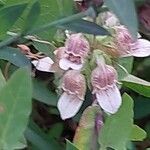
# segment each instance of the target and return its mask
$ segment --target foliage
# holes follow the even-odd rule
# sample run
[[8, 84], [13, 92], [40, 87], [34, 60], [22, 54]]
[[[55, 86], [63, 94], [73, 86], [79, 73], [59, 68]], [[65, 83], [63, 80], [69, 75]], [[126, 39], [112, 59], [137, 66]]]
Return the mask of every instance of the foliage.
[[[149, 35], [149, 31], [142, 30], [138, 11], [139, 7], [148, 1], [140, 0], [85, 0], [84, 3], [71, 0], [21, 0], [0, 0], [0, 149], [5, 150], [23, 149], [44, 150], [54, 149], [52, 150], [105, 150], [109, 148], [117, 150], [134, 149], [134, 147], [139, 146], [146, 148], [150, 147], [150, 145], [146, 145], [150, 140], [150, 124], [149, 120], [150, 112], [150, 99], [149, 66], [149, 57], [143, 58], [133, 58], [133, 56], [125, 57], [119, 57], [112, 44], [114, 36], [114, 29], [107, 27], [100, 23], [99, 17], [103, 12], [112, 11], [118, 18], [120, 23], [126, 26], [134, 39], [137, 40], [137, 32], [141, 32], [142, 38], [146, 39], [150, 39]], [[73, 118], [62, 122], [57, 106], [59, 97], [66, 89], [62, 87], [62, 78], [64, 75], [64, 71], [60, 70], [55, 65], [53, 69], [59, 71], [42, 71], [38, 69], [39, 61], [46, 57], [52, 58], [52, 61], [57, 61], [55, 50], [59, 47], [65, 46], [67, 37], [72, 33], [83, 33], [86, 38], [89, 42], [91, 50], [81, 72], [85, 77], [87, 89], [85, 99], [79, 113]], [[118, 111], [113, 114], [104, 111], [98, 104], [92, 91], [91, 75], [96, 65], [96, 60], [105, 60], [107, 65], [113, 66], [117, 71], [118, 75], [118, 79], [115, 83], [122, 95], [122, 103]], [[18, 45], [27, 45], [28, 51], [25, 47], [21, 49]], [[112, 50], [113, 56], [106, 50]], [[33, 61], [37, 61], [37, 65], [34, 65]], [[73, 45], [75, 48], [79, 45]], [[52, 64], [48, 63], [49, 67]]]

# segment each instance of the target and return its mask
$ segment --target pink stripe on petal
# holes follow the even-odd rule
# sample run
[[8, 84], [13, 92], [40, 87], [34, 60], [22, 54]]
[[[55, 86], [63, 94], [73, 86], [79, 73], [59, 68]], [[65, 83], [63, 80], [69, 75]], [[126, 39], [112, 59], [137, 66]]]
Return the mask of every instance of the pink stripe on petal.
[[79, 110], [83, 102], [83, 101], [78, 98], [77, 96], [68, 94], [65, 92], [64, 92], [59, 99], [58, 102], [57, 106], [60, 112], [61, 118], [64, 120], [72, 117], [76, 115], [76, 114]]
[[135, 43], [131, 45], [131, 55], [137, 57], [146, 57], [150, 55], [150, 42], [148, 40], [142, 39], [138, 39]]
[[116, 113], [121, 105], [122, 102], [120, 92], [116, 85], [113, 85], [115, 86], [109, 88], [106, 90], [100, 90], [100, 91], [96, 93], [96, 97], [99, 104], [103, 110], [107, 113], [113, 114]]

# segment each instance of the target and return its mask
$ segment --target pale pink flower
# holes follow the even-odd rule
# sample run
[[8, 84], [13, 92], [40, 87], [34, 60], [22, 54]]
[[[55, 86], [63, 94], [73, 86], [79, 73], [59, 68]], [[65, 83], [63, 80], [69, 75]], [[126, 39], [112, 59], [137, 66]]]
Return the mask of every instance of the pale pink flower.
[[65, 43], [65, 47], [60, 48], [56, 50], [56, 58], [59, 54], [59, 67], [64, 70], [67, 70], [71, 68], [72, 69], [76, 70], [80, 70], [83, 66], [85, 58], [88, 56], [88, 53], [90, 49], [89, 43], [88, 42], [81, 33], [77, 33], [79, 34], [74, 34], [70, 35], [68, 39], [67, 39]]
[[49, 57], [45, 57], [43, 58], [42, 58], [38, 60], [34, 60], [31, 62], [35, 67], [37, 70], [47, 72], [54, 72], [54, 69], [53, 71], [52, 67], [54, 63], [53, 60]]
[[136, 39], [133, 39], [127, 28], [126, 28], [123, 26], [116, 26], [115, 28], [114, 26], [115, 32], [114, 41], [117, 47], [118, 52], [121, 57], [133, 56], [138, 57], [146, 57], [150, 55], [150, 42], [148, 40], [140, 38]]
[[62, 85], [63, 92], [58, 101], [58, 102], [57, 106], [60, 112], [61, 117], [63, 120], [69, 118], [73, 117], [79, 110], [84, 100], [85, 93], [86, 91], [86, 86], [85, 77], [78, 71], [74, 70], [70, 70], [66, 72], [63, 78]]
[[122, 101], [121, 98], [121, 96], [118, 88], [116, 84], [117, 80], [117, 73], [115, 69], [111, 66], [104, 64], [98, 64], [98, 65], [92, 72], [91, 78], [91, 82], [93, 87], [93, 94], [97, 95], [96, 96], [96, 99], [99, 104], [104, 111], [108, 113], [112, 114], [116, 113], [120, 106]]

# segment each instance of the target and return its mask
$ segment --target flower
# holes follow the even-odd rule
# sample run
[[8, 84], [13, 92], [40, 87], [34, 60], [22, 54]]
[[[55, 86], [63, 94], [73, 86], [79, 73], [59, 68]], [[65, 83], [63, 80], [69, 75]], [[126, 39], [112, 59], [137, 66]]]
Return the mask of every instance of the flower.
[[73, 34], [69, 36], [65, 43], [65, 47], [58, 48], [55, 53], [56, 57], [59, 58], [59, 67], [64, 70], [66, 70], [71, 69], [69, 68], [76, 70], [80, 70], [83, 66], [84, 60], [88, 55], [88, 51], [89, 53], [90, 47], [88, 41], [85, 39], [81, 33], [76, 33], [78, 34]]
[[79, 71], [73, 70], [68, 70], [63, 77], [62, 86], [63, 92], [58, 101], [57, 107], [60, 112], [61, 118], [64, 120], [72, 117], [77, 113], [81, 106], [84, 100], [84, 98], [86, 90], [86, 85], [85, 78]]
[[115, 42], [118, 52], [121, 57], [133, 56], [138, 57], [145, 57], [150, 55], [150, 42], [148, 40], [140, 38], [136, 39], [133, 39], [131, 35], [127, 29], [123, 26], [116, 26], [114, 27], [115, 31], [114, 42]]
[[102, 64], [98, 64], [98, 65], [92, 72], [91, 78], [91, 82], [93, 87], [93, 91], [92, 93], [96, 95], [96, 99], [103, 110], [108, 113], [112, 114], [116, 113], [120, 106], [122, 101], [121, 98], [121, 96], [118, 88], [116, 84], [117, 80], [117, 73], [115, 69], [112, 66], [104, 64], [100, 63]]
[[54, 64], [53, 60], [49, 57], [45, 57], [43, 58], [42, 58], [38, 60], [33, 60], [32, 63], [36, 68], [37, 70], [47, 72], [54, 72], [53, 68], [52, 70], [52, 65]]
[[116, 17], [116, 15], [109, 11], [105, 11], [107, 12], [100, 13], [99, 18], [98, 16], [101, 25], [102, 25], [107, 28], [112, 28], [112, 27], [120, 25], [119, 19]]

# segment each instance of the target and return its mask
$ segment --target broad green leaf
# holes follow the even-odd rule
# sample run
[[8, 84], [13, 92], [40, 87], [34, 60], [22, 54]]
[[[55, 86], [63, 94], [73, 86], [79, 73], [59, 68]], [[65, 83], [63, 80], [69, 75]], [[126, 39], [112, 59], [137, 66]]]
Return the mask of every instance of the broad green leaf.
[[66, 140], [67, 144], [66, 146], [66, 150], [80, 150], [76, 148], [75, 145], [68, 140]]
[[0, 59], [6, 60], [15, 65], [19, 67], [27, 66], [31, 67], [31, 63], [30, 62], [25, 55], [21, 53], [19, 49], [10, 47], [4, 47], [0, 49]]
[[39, 1], [35, 1], [32, 5], [30, 9], [25, 22], [24, 29], [25, 31], [24, 32], [29, 30], [32, 29], [36, 22], [40, 14], [40, 6]]
[[1, 71], [1, 68], [0, 71], [0, 89], [4, 86], [6, 82], [4, 77]]
[[37, 80], [33, 80], [33, 98], [39, 101], [52, 106], [56, 106], [57, 104], [57, 102], [58, 98], [56, 94], [51, 92], [42, 82]]
[[99, 106], [90, 106], [88, 107], [87, 107], [85, 111], [84, 111], [80, 120], [79, 125], [76, 131], [74, 139], [74, 142], [73, 142], [78, 149], [81, 150], [89, 150], [93, 149], [93, 150], [97, 149], [98, 145], [97, 140], [97, 136], [95, 128], [95, 123], [97, 115], [101, 114]]
[[9, 30], [21, 15], [25, 9], [27, 5], [25, 4], [18, 4], [16, 5], [5, 7], [1, 9], [0, 10], [0, 19], [1, 23], [0, 28], [0, 37], [1, 37], [5, 34], [7, 30]]
[[146, 137], [146, 133], [143, 129], [136, 125], [133, 125], [132, 131], [131, 134], [131, 140], [134, 141], [143, 141]]
[[116, 150], [126, 150], [126, 145], [130, 138], [131, 133], [133, 124], [133, 101], [131, 97], [126, 94], [124, 94], [122, 99], [122, 104], [118, 112], [117, 113], [107, 117], [103, 127], [102, 128], [99, 135], [99, 143], [101, 147], [100, 150], [106, 150], [108, 146], [109, 147], [112, 148]]
[[88, 33], [86, 34], [101, 35], [109, 35], [109, 32], [107, 30], [100, 26], [95, 23], [84, 20], [83, 20], [79, 19], [81, 20], [76, 20], [66, 24], [61, 25], [60, 28], [62, 28], [70, 30], [77, 32]]
[[137, 17], [135, 9], [134, 2], [133, 0], [104, 0], [105, 3], [108, 8], [115, 13], [123, 25], [124, 24], [128, 28], [131, 33], [132, 33], [133, 37], [137, 37], [138, 25]]
[[150, 97], [150, 83], [139, 78], [132, 75], [129, 75], [122, 80], [124, 86], [125, 86], [142, 95], [148, 97]]
[[32, 89], [30, 73], [28, 69], [26, 68], [21, 68], [16, 71], [1, 90], [0, 93], [0, 105], [2, 109], [1, 108], [0, 115], [0, 149], [10, 150], [15, 148], [18, 147], [18, 141], [20, 141], [28, 123], [28, 119], [31, 112], [31, 107], [32, 103], [31, 99], [32, 93]]

